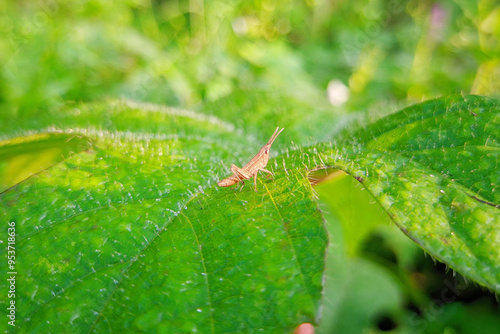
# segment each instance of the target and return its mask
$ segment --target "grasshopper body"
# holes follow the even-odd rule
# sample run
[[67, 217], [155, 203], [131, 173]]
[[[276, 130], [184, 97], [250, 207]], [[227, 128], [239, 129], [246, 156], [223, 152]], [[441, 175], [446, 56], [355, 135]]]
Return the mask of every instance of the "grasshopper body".
[[265, 172], [272, 176], [271, 172], [265, 169], [269, 159], [270, 149], [274, 141], [277, 137], [284, 129], [279, 130], [278, 126], [275, 131], [269, 140], [267, 144], [263, 146], [257, 154], [242, 168], [240, 168], [233, 164], [231, 165], [231, 169], [232, 175], [218, 182], [218, 185], [222, 187], [227, 187], [235, 184], [239, 182], [242, 184], [240, 191], [244, 184], [243, 180], [250, 179], [253, 175], [254, 179], [254, 188], [257, 193], [256, 183], [258, 172], [261, 171]]

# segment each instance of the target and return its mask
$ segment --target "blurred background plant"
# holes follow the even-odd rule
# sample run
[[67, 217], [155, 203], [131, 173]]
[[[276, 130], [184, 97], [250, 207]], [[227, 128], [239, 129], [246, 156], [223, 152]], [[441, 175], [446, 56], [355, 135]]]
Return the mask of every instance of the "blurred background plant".
[[[243, 90], [277, 92], [331, 109], [332, 113], [376, 113], [381, 109], [394, 109], [425, 99], [452, 93], [469, 93], [500, 97], [500, 4], [495, 0], [400, 1], [390, 0], [338, 1], [316, 0], [273, 1], [133, 0], [114, 1], [98, 0], [50, 0], [20, 1], [8, 0], [0, 2], [0, 135], [3, 127], [36, 119], [75, 102], [94, 100], [109, 96], [116, 96], [186, 108], [195, 108]], [[416, 246], [376, 213], [368, 213], [354, 221], [352, 216], [339, 220], [329, 214], [329, 228], [332, 233], [332, 254], [328, 263], [330, 280], [321, 332], [357, 333], [360, 328], [369, 328], [373, 331], [472, 333], [480, 326], [482, 333], [499, 328], [498, 307], [490, 294], [474, 287], [466, 287], [445, 268], [436, 267]], [[326, 192], [322, 197], [327, 211], [336, 212], [335, 205]], [[359, 184], [338, 191], [349, 194], [359, 192]]]
[[378, 104], [411, 102], [455, 92], [500, 96], [500, 63], [499, 59], [500, 9], [497, 1], [401, 1], [388, 0], [366, 1], [260, 1], [170, 1], [128, 0], [111, 2], [102, 0], [60, 1], [53, 0], [23, 1], [7, 0], [0, 3], [0, 101], [2, 114], [10, 116], [31, 116], [70, 101], [85, 101], [104, 96], [121, 96], [175, 106], [190, 107], [207, 100], [215, 100], [237, 90], [258, 88], [319, 100], [328, 96], [330, 102], [337, 107], [343, 105], [345, 110], [368, 110]]

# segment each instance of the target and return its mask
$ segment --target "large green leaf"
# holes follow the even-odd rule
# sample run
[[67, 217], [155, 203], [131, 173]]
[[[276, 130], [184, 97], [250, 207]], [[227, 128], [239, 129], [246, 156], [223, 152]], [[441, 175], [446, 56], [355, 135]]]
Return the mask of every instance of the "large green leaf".
[[[323, 269], [327, 237], [305, 171], [296, 168], [284, 169], [284, 160], [272, 160], [267, 167], [276, 171], [275, 181], [258, 180], [258, 194], [249, 185], [242, 191], [217, 187], [214, 182], [228, 173], [223, 166], [237, 161], [236, 153], [241, 153], [240, 159], [248, 160], [272, 133], [274, 124], [270, 124], [267, 138], [250, 139], [241, 132], [235, 132], [232, 125], [217, 118], [193, 112], [128, 102], [83, 106], [78, 117], [59, 116], [60, 130], [79, 134], [84, 142], [92, 145], [76, 152], [52, 167], [16, 185], [0, 195], [0, 220], [16, 224], [16, 268], [2, 271], [17, 271], [16, 284], [17, 325], [20, 332], [106, 332], [111, 330], [177, 332], [250, 332], [259, 331], [288, 332], [302, 322], [316, 322], [321, 298]], [[56, 135], [47, 135], [46, 147], [59, 146], [61, 142]], [[3, 308], [9, 301], [5, 293], [0, 298]], [[1, 240], [7, 240], [7, 229], [1, 229]], [[275, 143], [275, 149], [282, 146], [286, 135]], [[27, 145], [37, 145], [35, 139], [26, 140]], [[4, 154], [7, 165], [12, 155]], [[108, 130], [101, 129], [99, 124], [107, 124]], [[1, 328], [9, 329], [4, 320]]]
[[[14, 186], [0, 195], [1, 220], [16, 223], [17, 323], [21, 331], [61, 331], [78, 332], [122, 330], [174, 332], [289, 332], [302, 321], [316, 322], [321, 297], [324, 257], [327, 238], [307, 174], [313, 168], [339, 168], [356, 177], [402, 230], [432, 255], [463, 274], [496, 291], [500, 291], [499, 224], [497, 187], [498, 183], [498, 102], [484, 98], [455, 96], [432, 101], [411, 107], [358, 130], [347, 130], [334, 141], [306, 145], [310, 129], [321, 128], [318, 138], [334, 133], [333, 120], [325, 111], [310, 117], [310, 110], [279, 99], [258, 98], [260, 102], [270, 102], [254, 117], [248, 117], [248, 108], [231, 114], [241, 95], [236, 99], [205, 106], [200, 113], [124, 101], [84, 105], [36, 123], [24, 122], [22, 131], [40, 131], [51, 126], [64, 133], [76, 134], [91, 146], [68, 155], [58, 164]], [[258, 179], [258, 194], [248, 185], [242, 190], [216, 187], [216, 181], [228, 175], [230, 163], [241, 165], [249, 160], [272, 133], [277, 124], [287, 128], [272, 147], [277, 154], [267, 167], [275, 172], [275, 180]], [[0, 301], [3, 308], [9, 300], [2, 294]], [[7, 239], [5, 229], [0, 232], [2, 241]], [[297, 143], [285, 150], [292, 138]], [[0, 289], [7, 290], [5, 279]]]

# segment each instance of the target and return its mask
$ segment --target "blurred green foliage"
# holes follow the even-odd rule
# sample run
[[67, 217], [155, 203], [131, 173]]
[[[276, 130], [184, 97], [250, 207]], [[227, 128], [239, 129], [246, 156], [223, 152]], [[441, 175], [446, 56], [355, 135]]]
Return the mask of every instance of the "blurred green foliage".
[[239, 89], [260, 89], [283, 92], [311, 100], [326, 100], [326, 87], [331, 80], [339, 80], [349, 87], [350, 97], [346, 110], [365, 110], [380, 104], [427, 98], [455, 92], [471, 93], [496, 96], [500, 95], [500, 23], [500, 7], [495, 0], [472, 2], [464, 0], [444, 1], [404, 1], [384, 0], [351, 2], [347, 1], [202, 1], [123, 0], [110, 2], [103, 0], [19, 1], [7, 0], [0, 3], [0, 109], [3, 116], [31, 116], [70, 101], [90, 100], [103, 96], [124, 96], [139, 100], [189, 107], [201, 102], [215, 100]]

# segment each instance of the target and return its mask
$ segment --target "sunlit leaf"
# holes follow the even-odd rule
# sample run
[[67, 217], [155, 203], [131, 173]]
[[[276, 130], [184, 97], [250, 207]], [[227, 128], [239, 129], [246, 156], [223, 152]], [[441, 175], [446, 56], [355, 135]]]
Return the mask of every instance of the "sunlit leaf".
[[[232, 125], [215, 117], [188, 111], [127, 102], [83, 107], [77, 118], [62, 118], [60, 131], [69, 131], [78, 124], [86, 125], [76, 131], [92, 141], [93, 145], [0, 194], [0, 220], [16, 224], [16, 262], [14, 270], [18, 272], [16, 297], [18, 329], [22, 332], [78, 332], [107, 331], [214, 332], [289, 331], [302, 322], [316, 322], [321, 299], [324, 259], [327, 237], [305, 170], [294, 168], [285, 170], [282, 158], [270, 161], [268, 168], [275, 171], [274, 181], [259, 177], [257, 194], [250, 185], [242, 190], [216, 187], [216, 181], [228, 173], [224, 165], [235, 161], [234, 150], [238, 150], [242, 159], [249, 159], [268, 138], [248, 140], [243, 133], [236, 133]], [[34, 144], [28, 142], [18, 147], [20, 153]], [[4, 307], [8, 303], [7, 294], [3, 294], [0, 301]], [[1, 240], [7, 240], [7, 229], [1, 229]], [[108, 130], [98, 129], [101, 120], [108, 125]], [[284, 141], [280, 138], [275, 144], [276, 151]]]

